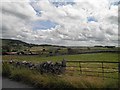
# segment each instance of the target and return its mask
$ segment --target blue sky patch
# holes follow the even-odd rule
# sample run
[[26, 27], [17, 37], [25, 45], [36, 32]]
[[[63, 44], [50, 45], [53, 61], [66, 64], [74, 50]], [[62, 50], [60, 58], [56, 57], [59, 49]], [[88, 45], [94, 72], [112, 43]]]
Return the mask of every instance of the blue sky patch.
[[74, 0], [63, 0], [65, 1], [61, 0], [63, 1], [59, 0], [49, 0], [53, 5], [57, 7], [69, 5], [74, 5], [75, 4]]
[[49, 20], [45, 21], [37, 21], [33, 23], [33, 30], [44, 30], [48, 29], [53, 28], [57, 25], [58, 25], [58, 24]]
[[94, 22], [98, 22], [92, 15], [91, 17], [87, 17], [87, 21], [89, 22], [94, 21]]
[[119, 5], [120, 4], [120, 0], [109, 0], [110, 5]]
[[30, 4], [36, 13], [37, 16], [40, 16], [41, 14], [41, 10], [38, 4], [36, 3], [38, 2], [30, 2]]

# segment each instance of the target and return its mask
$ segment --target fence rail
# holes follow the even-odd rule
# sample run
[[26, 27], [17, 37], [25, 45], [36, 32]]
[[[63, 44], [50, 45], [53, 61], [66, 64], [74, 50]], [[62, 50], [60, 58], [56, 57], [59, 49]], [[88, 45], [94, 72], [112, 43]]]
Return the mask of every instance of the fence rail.
[[120, 63], [120, 62], [116, 62], [108, 61], [94, 61], [90, 60], [92, 61], [88, 60], [90, 61], [82, 60], [67, 60], [67, 62], [72, 62], [77, 63], [75, 62], [79, 63], [77, 62], [86, 63], [103, 63], [101, 62], [106, 63]]
[[[102, 79], [107, 78], [118, 79], [119, 75], [116, 77], [112, 77], [115, 75], [111, 76], [105, 76], [105, 74], [111, 74], [109, 73], [113, 74], [117, 74], [115, 73], [119, 74], [120, 72], [120, 62], [105, 61], [91, 61], [93, 60], [89, 61], [78, 60], [74, 60], [70, 61], [72, 60], [67, 60], [67, 68], [73, 67], [74, 69], [77, 68], [77, 70], [75, 71], [80, 72], [80, 75], [91, 76], [95, 76], [96, 78], [96, 76], [104, 78]], [[102, 76], [96, 75], [87, 75], [82, 73], [84, 73], [87, 72], [89, 73], [90, 72], [102, 74]], [[85, 65], [83, 67], [83, 64], [95, 64], [93, 65], [98, 64], [99, 64], [98, 67], [85, 66]], [[73, 63], [75, 65], [69, 65], [69, 63]], [[109, 64], [115, 65], [111, 67], [110, 67]], [[84, 70], [86, 69], [91, 69], [89, 70]], [[67, 70], [70, 71], [74, 71], [72, 70]], [[98, 69], [102, 69], [101, 70], [97, 70]], [[77, 64], [78, 65], [75, 64], [76, 62]], [[97, 69], [95, 70], [93, 69]]]

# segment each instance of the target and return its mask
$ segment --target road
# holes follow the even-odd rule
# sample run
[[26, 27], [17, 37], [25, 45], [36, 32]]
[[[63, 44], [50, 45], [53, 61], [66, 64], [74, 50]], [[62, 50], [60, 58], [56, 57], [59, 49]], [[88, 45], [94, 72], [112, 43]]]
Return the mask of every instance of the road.
[[2, 77], [1, 70], [2, 65], [1, 64], [2, 64], [2, 60], [0, 59], [0, 90], [1, 90], [1, 88], [25, 88], [34, 89], [34, 87], [24, 84], [20, 82], [14, 81], [4, 77]]
[[26, 85], [20, 82], [14, 81], [7, 78], [2, 78], [2, 88], [33, 88], [33, 87]]

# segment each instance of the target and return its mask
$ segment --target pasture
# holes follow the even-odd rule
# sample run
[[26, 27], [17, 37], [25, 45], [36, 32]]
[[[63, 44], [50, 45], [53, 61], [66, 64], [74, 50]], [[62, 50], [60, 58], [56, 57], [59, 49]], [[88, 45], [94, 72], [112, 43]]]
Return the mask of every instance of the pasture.
[[[82, 72], [82, 76], [80, 71], [79, 64], [80, 63], [67, 63], [67, 67], [68, 66], [73, 66], [69, 68], [69, 67], [67, 68], [67, 72], [65, 74], [61, 75], [54, 75], [56, 76], [50, 74], [46, 74], [42, 75], [39, 73], [35, 71], [26, 69], [27, 68], [21, 68], [23, 69], [18, 68], [14, 68], [14, 69], [10, 66], [6, 67], [10, 69], [3, 68], [5, 69], [4, 71], [6, 70], [6, 74], [7, 72], [9, 73], [8, 76], [9, 77], [11, 78], [19, 81], [20, 80], [26, 83], [31, 84], [36, 87], [52, 87], [52, 86], [56, 88], [57, 87], [61, 88], [59, 87], [77, 88], [117, 88], [118, 86], [118, 79], [106, 78], [97, 77], [91, 76], [93, 77], [85, 76], [87, 74], [91, 74], [101, 76], [102, 76], [102, 73], [101, 73], [98, 75], [98, 73], [90, 72]], [[2, 60], [10, 60], [10, 59], [14, 60], [23, 61], [23, 60], [30, 61], [34, 63], [37, 63], [46, 61], [59, 62], [63, 60], [63, 59], [68, 60], [72, 60], [72, 61], [76, 60], [89, 61], [107, 61], [116, 62], [119, 60], [118, 55], [120, 54], [114, 53], [95, 53], [93, 54], [87, 54], [69, 55], [55, 56], [45, 57], [41, 57], [38, 55], [33, 56], [27, 55], [4, 55], [2, 56]], [[92, 64], [86, 63], [81, 63], [83, 69], [81, 70], [89, 70], [96, 71], [94, 70], [101, 71], [102, 71], [102, 69], [96, 67], [101, 67], [101, 64], [91, 63]], [[116, 78], [118, 78], [118, 73], [113, 73], [111, 74], [105, 73], [104, 76], [108, 76]], [[115, 64], [104, 64], [105, 67], [110, 67], [119, 69], [118, 68], [116, 64]], [[111, 71], [111, 69], [106, 69], [103, 71]], [[78, 66], [77, 68], [72, 67], [74, 66]], [[93, 68], [88, 68], [91, 67]]]
[[19, 60], [23, 60], [35, 62], [51, 61], [55, 62], [56, 61], [60, 61], [64, 59], [67, 60], [86, 60], [101, 61], [118, 61], [119, 57], [118, 57], [120, 54], [116, 53], [95, 53], [91, 54], [84, 54], [70, 55], [66, 55], [56, 56], [42, 57], [38, 55], [33, 56], [31, 55], [4, 55], [2, 56], [2, 60], [8, 60], [12, 59]]

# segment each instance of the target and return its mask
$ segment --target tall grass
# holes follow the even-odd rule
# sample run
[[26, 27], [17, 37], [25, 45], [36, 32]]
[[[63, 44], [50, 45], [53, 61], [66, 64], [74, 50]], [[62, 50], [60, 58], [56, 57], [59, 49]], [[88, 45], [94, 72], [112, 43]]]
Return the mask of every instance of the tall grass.
[[6, 77], [10, 76], [11, 74], [11, 70], [9, 64], [7, 64], [6, 62], [2, 64], [2, 75]]
[[[107, 79], [103, 80], [103, 79], [98, 77], [94, 77], [78, 76], [74, 75], [74, 72], [69, 72], [72, 74], [67, 74], [59, 76], [54, 75], [54, 76], [50, 74], [45, 74], [41, 75], [39, 72], [30, 70], [25, 68], [15, 68], [6, 63], [4, 64], [3, 65], [3, 72], [2, 70], [3, 75], [18, 81], [22, 81], [23, 82], [35, 86], [33, 87], [42, 88], [75, 88], [117, 88], [118, 86], [118, 81], [120, 80]], [[35, 63], [39, 62], [48, 61], [50, 60], [54, 62], [57, 61], [61, 61], [64, 57], [67, 60], [90, 60], [103, 61], [107, 60], [108, 61], [118, 61], [118, 54], [112, 53], [97, 53], [95, 54], [87, 54], [71, 55], [55, 56], [49, 57], [31, 56], [24, 56], [10, 55], [2, 56], [3, 61], [4, 60], [8, 60], [12, 58], [12, 59], [19, 60], [24, 60], [31, 61]], [[92, 64], [90, 65], [82, 64], [83, 67], [90, 66], [94, 66], [96, 71], [96, 67], [98, 66], [98, 64], [94, 65]], [[107, 68], [108, 66], [110, 67], [115, 65], [108, 65]], [[114, 74], [110, 75], [113, 76], [113, 75]]]
[[108, 88], [112, 87], [116, 88], [117, 87], [117, 83], [116, 81], [104, 80], [100, 78], [91, 77], [79, 76], [70, 76], [66, 74], [67, 75], [58, 75], [60, 76], [49, 74], [45, 74], [41, 75], [39, 72], [32, 70], [30, 70], [26, 68], [15, 68], [5, 63], [4, 65], [3, 63], [3, 69], [4, 67], [3, 72], [4, 74], [2, 75], [5, 75], [10, 78], [15, 80], [19, 81], [32, 85], [37, 88], [75, 88], [73, 89], [78, 88]]

